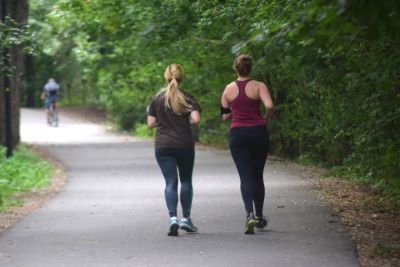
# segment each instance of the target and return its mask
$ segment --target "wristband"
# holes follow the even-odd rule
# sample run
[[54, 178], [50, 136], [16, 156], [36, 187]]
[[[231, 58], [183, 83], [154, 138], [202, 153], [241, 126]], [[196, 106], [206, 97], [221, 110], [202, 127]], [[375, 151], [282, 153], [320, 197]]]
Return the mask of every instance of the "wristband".
[[231, 113], [231, 109], [229, 108], [224, 108], [222, 105], [220, 109], [220, 114], [222, 115], [226, 114], [230, 114]]

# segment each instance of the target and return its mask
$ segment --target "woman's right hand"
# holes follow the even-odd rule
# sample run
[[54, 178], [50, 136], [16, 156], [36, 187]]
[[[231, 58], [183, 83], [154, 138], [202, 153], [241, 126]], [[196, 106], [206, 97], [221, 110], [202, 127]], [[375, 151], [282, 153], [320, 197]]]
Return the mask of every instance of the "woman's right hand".
[[230, 113], [228, 114], [222, 114], [222, 120], [225, 120], [223, 121], [230, 119], [231, 115]]

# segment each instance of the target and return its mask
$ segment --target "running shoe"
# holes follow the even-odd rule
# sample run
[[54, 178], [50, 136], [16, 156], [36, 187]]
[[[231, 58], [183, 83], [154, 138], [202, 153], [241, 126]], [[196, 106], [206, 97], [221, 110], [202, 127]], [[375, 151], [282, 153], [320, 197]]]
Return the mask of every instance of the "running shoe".
[[178, 236], [178, 232], [179, 226], [177, 217], [174, 216], [169, 219], [169, 229], [168, 236]]
[[245, 230], [244, 234], [252, 234], [256, 233], [254, 231], [255, 226], [257, 223], [257, 222], [253, 214], [251, 213], [248, 217], [246, 221]]
[[256, 217], [256, 222], [257, 222], [255, 226], [255, 227], [257, 230], [261, 230], [265, 228], [268, 224], [268, 219], [264, 216], [260, 216], [262, 217]]
[[180, 228], [188, 232], [197, 232], [198, 230], [199, 229], [195, 226], [190, 218], [182, 218], [180, 222]]

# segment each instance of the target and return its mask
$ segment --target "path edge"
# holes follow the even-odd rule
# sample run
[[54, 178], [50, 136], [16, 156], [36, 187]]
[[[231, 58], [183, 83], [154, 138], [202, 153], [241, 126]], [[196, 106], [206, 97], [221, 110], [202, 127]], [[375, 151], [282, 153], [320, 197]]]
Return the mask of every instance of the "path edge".
[[48, 201], [63, 190], [68, 180], [68, 172], [66, 167], [46, 150], [36, 145], [23, 143], [28, 146], [30, 150], [42, 160], [50, 164], [54, 169], [54, 171], [51, 178], [49, 178], [49, 183], [46, 187], [38, 189], [33, 189], [26, 192], [16, 194], [15, 197], [22, 200], [23, 204], [20, 206], [13, 206], [0, 213], [0, 236], [23, 218], [37, 209], [41, 207]]

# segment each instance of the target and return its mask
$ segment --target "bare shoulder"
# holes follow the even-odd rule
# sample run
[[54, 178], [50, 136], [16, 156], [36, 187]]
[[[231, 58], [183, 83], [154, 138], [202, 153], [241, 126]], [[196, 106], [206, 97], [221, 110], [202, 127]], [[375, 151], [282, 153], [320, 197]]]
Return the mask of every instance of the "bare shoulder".
[[[230, 102], [234, 99], [235, 99], [238, 94], [237, 84], [236, 86], [235, 82], [230, 82], [225, 88], [222, 96], [222, 100], [223, 102], [225, 101]], [[227, 104], [226, 102], [225, 104]]]
[[233, 91], [234, 93], [237, 89], [237, 84], [236, 86], [235, 82], [232, 82], [230, 83], [226, 86], [224, 90], [224, 94], [232, 94]]
[[225, 90], [230, 90], [238, 88], [237, 87], [236, 83], [234, 82], [229, 83], [226, 87]]
[[267, 88], [267, 85], [266, 87], [265, 83], [258, 81], [254, 80], [250, 81], [252, 82], [253, 86], [261, 89], [263, 88]]

